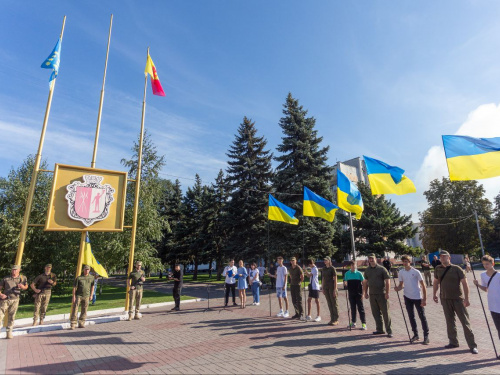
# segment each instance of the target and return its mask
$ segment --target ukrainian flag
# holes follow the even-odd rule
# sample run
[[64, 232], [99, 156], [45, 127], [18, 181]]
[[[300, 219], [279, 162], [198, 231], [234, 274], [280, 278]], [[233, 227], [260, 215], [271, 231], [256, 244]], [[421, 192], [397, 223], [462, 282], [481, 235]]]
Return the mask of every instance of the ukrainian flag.
[[450, 180], [472, 180], [488, 178], [500, 176], [500, 137], [492, 138], [475, 138], [467, 136], [449, 135], [442, 136], [450, 178]]
[[268, 218], [269, 220], [278, 221], [284, 222], [289, 224], [296, 225], [300, 222], [298, 219], [294, 217], [296, 211], [280, 202], [274, 198], [270, 193], [269, 195]]
[[335, 215], [336, 211], [339, 207], [311, 191], [311, 190], [304, 186], [303, 216], [319, 217], [331, 222], [334, 220]]
[[349, 212], [355, 213], [357, 219], [360, 219], [364, 208], [362, 200], [361, 194], [355, 185], [337, 168], [337, 196], [338, 204], [339, 208]]
[[363, 156], [367, 170], [368, 178], [371, 187], [372, 195], [387, 194], [393, 194], [402, 195], [410, 193], [415, 193], [416, 189], [412, 181], [404, 175], [404, 170], [398, 167], [389, 165], [381, 161], [365, 156]]

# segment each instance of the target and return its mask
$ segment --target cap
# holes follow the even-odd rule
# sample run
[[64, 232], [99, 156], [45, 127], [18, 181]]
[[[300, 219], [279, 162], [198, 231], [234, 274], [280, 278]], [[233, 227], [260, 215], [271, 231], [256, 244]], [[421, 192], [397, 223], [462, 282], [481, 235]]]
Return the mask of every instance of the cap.
[[441, 250], [439, 254], [440, 255], [448, 255], [449, 256], [450, 255], [449, 252], [445, 250]]
[[12, 265], [11, 268], [11, 270], [19, 270], [21, 268], [20, 265]]
[[327, 256], [323, 259], [326, 260], [327, 260], [331, 262], [331, 258], [328, 256]]
[[139, 265], [142, 266], [142, 261], [137, 261], [136, 260], [135, 265]]
[[47, 267], [52, 268], [52, 264], [46, 264], [45, 267]]
[[290, 261], [296, 261], [296, 257], [291, 257]]
[[376, 255], [373, 253], [372, 253], [367, 256], [370, 257], [376, 258]]
[[88, 265], [84, 265], [83, 269], [86, 270], [88, 269], [89, 271], [91, 267]]

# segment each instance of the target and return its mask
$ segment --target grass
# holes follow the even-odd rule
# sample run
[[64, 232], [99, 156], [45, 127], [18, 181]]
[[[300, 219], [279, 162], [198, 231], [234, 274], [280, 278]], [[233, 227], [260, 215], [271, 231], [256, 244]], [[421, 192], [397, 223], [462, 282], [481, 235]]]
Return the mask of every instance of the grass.
[[[90, 305], [88, 311], [92, 311], [122, 307], [124, 308], [125, 304], [125, 295], [126, 291], [125, 287], [121, 287], [104, 284], [102, 288], [102, 294], [97, 296], [96, 302], [94, 306]], [[69, 313], [71, 309], [72, 291], [72, 287], [67, 287], [64, 294], [60, 295], [52, 295], [46, 315], [51, 315]], [[142, 301], [142, 304], [149, 304], [153, 303], [170, 302], [174, 300], [172, 295], [144, 289]], [[28, 318], [33, 316], [34, 307], [33, 303], [19, 305], [15, 319]], [[194, 298], [187, 296], [181, 296], [182, 300]]]

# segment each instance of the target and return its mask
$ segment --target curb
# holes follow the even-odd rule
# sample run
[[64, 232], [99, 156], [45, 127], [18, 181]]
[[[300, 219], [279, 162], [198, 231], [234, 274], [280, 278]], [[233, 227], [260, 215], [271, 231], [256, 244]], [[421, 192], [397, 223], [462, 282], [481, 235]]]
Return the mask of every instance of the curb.
[[[19, 327], [13, 329], [13, 336], [20, 336], [33, 333], [45, 332], [59, 330], [70, 329], [70, 323], [68, 322], [70, 314], [58, 314], [47, 316], [44, 320], [45, 322], [54, 321], [66, 321], [50, 324], [46, 324], [34, 327], [30, 326]], [[122, 308], [109, 309], [92, 311], [87, 313], [87, 317], [85, 325], [87, 327], [92, 325], [112, 322], [126, 320], [128, 317], [128, 313]], [[141, 311], [148, 309], [174, 305], [176, 302], [163, 302], [161, 303], [157, 303], [141, 305]], [[32, 324], [33, 320], [32, 318], [23, 318], [15, 321], [15, 325], [23, 325]], [[181, 303], [190, 303], [204, 301], [204, 298], [195, 298], [197, 299], [182, 300]], [[4, 327], [0, 331], [0, 339], [6, 338], [6, 331]], [[115, 314], [110, 316], [104, 316], [102, 315]], [[90, 320], [89, 317], [95, 317]]]

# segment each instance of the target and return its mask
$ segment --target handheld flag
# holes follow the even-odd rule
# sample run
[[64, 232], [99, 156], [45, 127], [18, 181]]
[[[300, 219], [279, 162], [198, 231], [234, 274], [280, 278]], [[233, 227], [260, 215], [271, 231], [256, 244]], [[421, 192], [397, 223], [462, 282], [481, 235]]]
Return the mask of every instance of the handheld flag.
[[161, 85], [157, 72], [156, 68], [148, 52], [146, 67], [145, 68], [145, 75], [149, 74], [151, 78], [151, 83], [154, 96], [155, 95], [161, 96], [165, 96], [165, 94]]
[[108, 274], [104, 268], [94, 256], [92, 252], [88, 233], [87, 231], [84, 250], [83, 264], [88, 265], [93, 268], [96, 273], [105, 278], [108, 278]]
[[357, 219], [360, 219], [364, 208], [361, 194], [355, 185], [337, 168], [337, 196], [338, 204], [339, 208], [349, 212], [355, 213]]
[[371, 187], [372, 195], [385, 194], [393, 194], [402, 195], [410, 193], [415, 193], [416, 189], [412, 181], [404, 175], [404, 170], [396, 166], [392, 166], [381, 161], [363, 155], [367, 171], [368, 179]]
[[49, 84], [52, 84], [53, 80], [57, 78], [60, 62], [61, 42], [61, 38], [59, 38], [53, 50], [47, 59], [42, 63], [41, 68], [49, 69], [53, 69], [52, 73], [49, 79]]
[[303, 217], [304, 216], [320, 217], [330, 222], [334, 220], [335, 215], [336, 211], [339, 207], [322, 197], [316, 194], [306, 187], [304, 185]]
[[442, 137], [450, 178], [450, 180], [470, 180], [481, 179], [500, 176], [500, 137], [492, 138], [475, 138], [467, 136], [449, 135], [443, 135]]
[[296, 225], [300, 222], [298, 219], [294, 217], [296, 211], [280, 202], [274, 198], [270, 193], [269, 195], [268, 218], [269, 220], [278, 221], [284, 222], [289, 224]]

